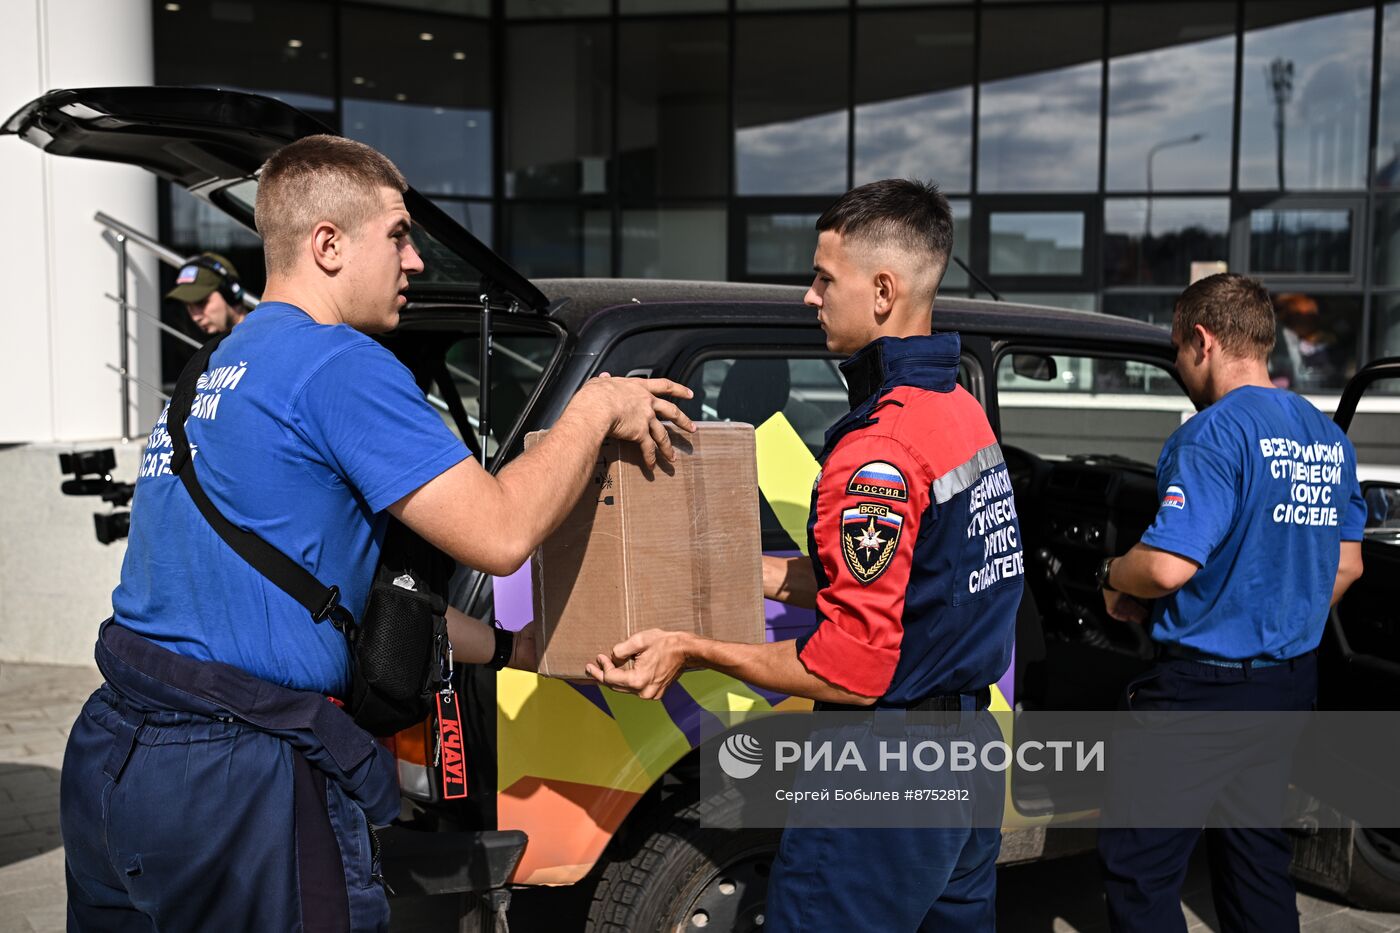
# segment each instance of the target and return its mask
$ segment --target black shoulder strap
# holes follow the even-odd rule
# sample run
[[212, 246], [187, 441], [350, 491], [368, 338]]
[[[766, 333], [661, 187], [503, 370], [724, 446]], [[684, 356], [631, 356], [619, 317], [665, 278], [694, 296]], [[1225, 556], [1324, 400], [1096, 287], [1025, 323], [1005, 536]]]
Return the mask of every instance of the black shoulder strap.
[[225, 335], [220, 335], [207, 343], [191, 358], [181, 373], [168, 409], [167, 426], [173, 445], [171, 468], [180, 478], [200, 512], [220, 537], [250, 565], [304, 607], [317, 623], [329, 618], [338, 629], [353, 624], [353, 616], [339, 604], [339, 589], [335, 586], [325, 587], [309, 571], [255, 534], [239, 528], [229, 521], [210, 500], [197, 478], [185, 425], [197, 393], [198, 379], [205, 370], [213, 353]]

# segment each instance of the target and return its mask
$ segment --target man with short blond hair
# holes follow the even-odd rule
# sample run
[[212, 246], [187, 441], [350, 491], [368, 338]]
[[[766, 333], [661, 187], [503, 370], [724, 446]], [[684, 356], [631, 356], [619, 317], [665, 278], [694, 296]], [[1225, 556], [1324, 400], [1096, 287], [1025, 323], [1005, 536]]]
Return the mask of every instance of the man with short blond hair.
[[[380, 930], [388, 924], [377, 850], [365, 828], [397, 818], [399, 799], [393, 756], [324, 698], [345, 698], [351, 677], [348, 641], [234, 553], [206, 521], [171, 467], [172, 446], [163, 415], [150, 437], [133, 504], [129, 545], [110, 620], [101, 629], [95, 654], [106, 679], [74, 723], [63, 767], [61, 817], [67, 859], [69, 930]], [[422, 270], [397, 168], [369, 146], [318, 135], [291, 144], [270, 158], [262, 171], [256, 221], [266, 240], [268, 275], [263, 302], [214, 351], [186, 429], [195, 457], [187, 463], [215, 508], [240, 529], [252, 532], [340, 593], [340, 606], [362, 617], [390, 514], [460, 563], [491, 573], [511, 574], [573, 507], [606, 437], [639, 443], [649, 465], [674, 454], [662, 418], [694, 427], [663, 395], [690, 395], [667, 380], [594, 379], [578, 392], [543, 442], [492, 476], [445, 425], [403, 365], [370, 335], [396, 327], [410, 277]], [[451, 611], [448, 629], [457, 660], [500, 668], [518, 653], [515, 638]]]
[[[1152, 525], [1125, 555], [1103, 561], [1097, 574], [1108, 614], [1123, 621], [1147, 624], [1159, 651], [1156, 665], [1127, 686], [1122, 703], [1134, 712], [1168, 710], [1311, 710], [1317, 697], [1317, 648], [1329, 610], [1362, 572], [1361, 541], [1365, 517], [1352, 445], [1340, 429], [1303, 397], [1272, 385], [1266, 363], [1274, 342], [1273, 305], [1262, 283], [1224, 272], [1193, 283], [1177, 300], [1173, 325], [1178, 374], [1199, 411], [1167, 440], [1156, 466], [1160, 507]], [[1235, 726], [1216, 745], [1231, 750], [1201, 761], [1170, 801], [1140, 792], [1166, 767], [1163, 734], [1127, 731], [1113, 743], [1099, 852], [1104, 873], [1111, 930], [1181, 931], [1180, 887], [1203, 827], [1213, 816], [1229, 823], [1206, 831], [1216, 910], [1224, 931], [1299, 929], [1295, 893], [1289, 873], [1292, 846], [1281, 827], [1291, 739], [1287, 732], [1242, 735]], [[1174, 828], [1153, 828], [1164, 811], [1178, 817]], [[1200, 718], [1192, 728], [1198, 747], [1210, 720]], [[1294, 502], [1299, 487], [1316, 507]]]
[[269, 276], [290, 273], [298, 262], [304, 233], [319, 220], [328, 219], [347, 229], [356, 229], [379, 210], [381, 190], [403, 192], [409, 185], [392, 161], [368, 145], [338, 136], [316, 135], [302, 139], [270, 156], [262, 170], [255, 202], [255, 224], [263, 240], [264, 254]]

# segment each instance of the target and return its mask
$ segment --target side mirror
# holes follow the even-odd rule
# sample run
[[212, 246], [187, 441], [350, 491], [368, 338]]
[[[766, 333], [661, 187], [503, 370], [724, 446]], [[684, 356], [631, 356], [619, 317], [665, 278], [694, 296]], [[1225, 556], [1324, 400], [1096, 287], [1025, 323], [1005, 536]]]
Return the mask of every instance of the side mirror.
[[1058, 372], [1054, 358], [1047, 355], [1033, 354], [1012, 354], [1012, 371], [1019, 376], [1036, 381], [1050, 381], [1056, 379]]
[[1376, 537], [1391, 540], [1400, 536], [1400, 483], [1377, 481], [1367, 481], [1360, 484], [1361, 492], [1366, 504], [1366, 520], [1365, 527], [1368, 538]]

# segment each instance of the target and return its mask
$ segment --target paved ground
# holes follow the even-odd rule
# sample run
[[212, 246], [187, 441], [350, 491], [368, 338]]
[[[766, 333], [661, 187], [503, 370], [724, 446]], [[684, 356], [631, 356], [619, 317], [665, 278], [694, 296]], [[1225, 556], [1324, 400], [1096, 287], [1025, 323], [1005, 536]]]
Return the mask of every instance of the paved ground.
[[[81, 703], [101, 679], [94, 669], [29, 665], [0, 665], [0, 933], [51, 933], [64, 929], [63, 863], [57, 816], [58, 778], [67, 729]], [[1094, 858], [1083, 856], [1001, 870], [999, 877], [999, 929], [1013, 933], [1093, 933], [1107, 929]], [[1304, 933], [1400, 933], [1400, 915], [1356, 911], [1321, 895], [1302, 893], [1298, 899]], [[524, 932], [577, 930], [586, 901], [578, 891], [534, 891], [519, 897], [512, 913], [514, 930]], [[1218, 931], [1203, 865], [1195, 863], [1182, 895], [1190, 931]]]

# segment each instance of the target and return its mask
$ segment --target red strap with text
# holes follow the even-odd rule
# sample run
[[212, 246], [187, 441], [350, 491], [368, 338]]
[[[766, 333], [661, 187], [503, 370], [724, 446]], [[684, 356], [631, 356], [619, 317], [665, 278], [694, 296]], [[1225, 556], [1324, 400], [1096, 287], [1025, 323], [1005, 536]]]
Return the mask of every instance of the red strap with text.
[[465, 760], [459, 704], [453, 691], [445, 690], [437, 693], [437, 709], [439, 758], [443, 784], [443, 798], [447, 800], [465, 798], [467, 794], [467, 782], [465, 768]]

